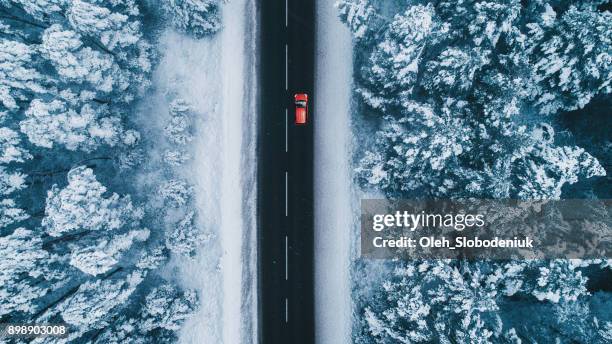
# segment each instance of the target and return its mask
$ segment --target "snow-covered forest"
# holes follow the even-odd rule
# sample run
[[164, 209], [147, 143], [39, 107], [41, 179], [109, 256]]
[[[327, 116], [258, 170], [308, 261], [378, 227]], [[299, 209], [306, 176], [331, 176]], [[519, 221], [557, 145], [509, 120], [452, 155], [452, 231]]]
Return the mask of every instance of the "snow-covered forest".
[[[340, 0], [336, 5], [340, 16], [353, 33], [355, 97], [353, 120], [358, 147], [354, 159], [354, 176], [363, 191], [395, 198], [456, 198], [511, 199], [610, 198], [609, 169], [611, 158], [610, 124], [612, 80], [612, 15], [609, 1], [519, 0], [478, 1]], [[541, 261], [458, 261], [454, 260], [386, 262], [355, 261], [352, 269], [356, 319], [353, 325], [354, 343], [519, 343], [523, 342], [604, 343], [612, 341], [612, 269], [610, 260], [557, 260]]]
[[[172, 256], [192, 257], [197, 247], [209, 240], [209, 235], [194, 224], [200, 215], [193, 202], [193, 186], [177, 172], [192, 158], [187, 145], [193, 140], [194, 111], [190, 103], [171, 92], [167, 91], [168, 118], [163, 125], [164, 136], [151, 137], [147, 121], [135, 120], [147, 115], [135, 113], [152, 88], [151, 77], [159, 61], [158, 40], [160, 32], [169, 27], [193, 39], [204, 39], [221, 29], [220, 0], [176, 0], [148, 1], [126, 0], [0, 0], [0, 217], [0, 323], [68, 323], [73, 330], [64, 341], [74, 343], [128, 343], [174, 342], [183, 321], [198, 308], [200, 301], [196, 291], [184, 288], [170, 273], [161, 273]], [[35, 342], [54, 342], [58, 339], [46, 338]]]

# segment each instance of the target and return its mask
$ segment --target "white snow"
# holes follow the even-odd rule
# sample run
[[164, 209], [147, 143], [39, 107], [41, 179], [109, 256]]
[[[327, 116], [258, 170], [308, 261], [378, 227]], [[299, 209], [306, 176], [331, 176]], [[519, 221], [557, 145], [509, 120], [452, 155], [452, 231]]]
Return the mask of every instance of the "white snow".
[[339, 344], [351, 342], [351, 316], [352, 312], [349, 271], [355, 237], [353, 230], [356, 218], [353, 211], [355, 207], [350, 170], [351, 148], [350, 105], [352, 82], [352, 45], [350, 31], [339, 21], [333, 1], [317, 1], [316, 61], [315, 72], [316, 93], [314, 99], [316, 107], [313, 117], [315, 128], [315, 265], [315, 314], [316, 342]]
[[[249, 9], [250, 15], [255, 15], [254, 7], [245, 0], [236, 0], [226, 3], [223, 9], [223, 20], [224, 26], [221, 33], [222, 46], [221, 65], [223, 90], [222, 94], [223, 102], [221, 115], [223, 116], [222, 145], [224, 152], [223, 159], [221, 185], [223, 191], [221, 195], [221, 242], [224, 252], [222, 260], [224, 297], [223, 302], [223, 343], [241, 343], [255, 338], [244, 334], [242, 324], [253, 324], [251, 316], [256, 315], [254, 311], [242, 314], [242, 307], [245, 301], [244, 296], [249, 297], [249, 293], [256, 293], [256, 289], [252, 288], [255, 274], [251, 272], [251, 279], [243, 280], [242, 260], [256, 268], [255, 259], [243, 256], [243, 241], [247, 224], [242, 215], [245, 206], [254, 211], [255, 192], [248, 193], [253, 190], [256, 179], [254, 168], [244, 170], [255, 163], [255, 140], [250, 141], [251, 145], [244, 147], [243, 137], [252, 137], [257, 127], [253, 125], [255, 117], [255, 101], [248, 101], [247, 94], [253, 96], [248, 90], [252, 90], [255, 85], [246, 85], [247, 73], [253, 73], [246, 67], [253, 65], [245, 56], [245, 52], [254, 52], [248, 44], [254, 42], [245, 25], [245, 10]], [[252, 221], [250, 229], [246, 234], [255, 232], [256, 221]], [[254, 84], [258, 78], [249, 78]], [[243, 166], [243, 158], [247, 160], [247, 165]], [[256, 247], [256, 243], [252, 242], [252, 247]], [[251, 300], [257, 299], [254, 295]]]
[[168, 29], [160, 39], [161, 62], [154, 75], [155, 99], [150, 100], [166, 108], [173, 98], [183, 98], [199, 116], [195, 122], [195, 139], [188, 144], [194, 149], [189, 154], [194, 158], [180, 173], [194, 188], [195, 202], [198, 208], [198, 224], [210, 239], [193, 259], [174, 257], [169, 274], [175, 275], [185, 287], [197, 289], [201, 305], [197, 313], [186, 321], [180, 333], [180, 343], [254, 343], [257, 335], [256, 252], [255, 204], [256, 170], [255, 158], [256, 112], [255, 41], [255, 5], [253, 0], [233, 0], [223, 4], [223, 28], [215, 36], [196, 40]]

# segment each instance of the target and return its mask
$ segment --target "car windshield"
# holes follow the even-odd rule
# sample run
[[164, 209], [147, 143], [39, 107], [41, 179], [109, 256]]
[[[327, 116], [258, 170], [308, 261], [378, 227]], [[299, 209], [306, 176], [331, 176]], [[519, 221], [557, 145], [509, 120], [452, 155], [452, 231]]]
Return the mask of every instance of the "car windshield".
[[295, 102], [296, 106], [300, 107], [304, 107], [306, 106], [306, 102], [304, 101], [297, 101]]

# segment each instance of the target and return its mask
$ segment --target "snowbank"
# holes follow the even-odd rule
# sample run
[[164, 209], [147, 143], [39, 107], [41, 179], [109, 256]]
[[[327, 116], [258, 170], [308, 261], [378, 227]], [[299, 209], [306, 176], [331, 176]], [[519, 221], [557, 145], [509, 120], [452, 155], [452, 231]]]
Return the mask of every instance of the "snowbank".
[[317, 42], [315, 77], [316, 94], [314, 98], [316, 107], [315, 120], [315, 250], [315, 323], [317, 343], [351, 343], [351, 322], [350, 275], [349, 271], [352, 247], [351, 243], [355, 237], [352, 230], [355, 218], [353, 214], [354, 204], [350, 167], [351, 149], [350, 106], [352, 75], [352, 48], [350, 31], [339, 21], [333, 1], [318, 1], [317, 6]]

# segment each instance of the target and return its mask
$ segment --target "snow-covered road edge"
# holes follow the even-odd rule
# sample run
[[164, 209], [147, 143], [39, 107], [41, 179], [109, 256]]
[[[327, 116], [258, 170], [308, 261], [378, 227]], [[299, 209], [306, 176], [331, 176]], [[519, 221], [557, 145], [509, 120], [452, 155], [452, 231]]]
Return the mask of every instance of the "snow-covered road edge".
[[255, 19], [253, 10], [254, 0], [232, 0], [223, 6], [223, 20], [224, 26], [221, 32], [221, 63], [223, 95], [223, 162], [221, 170], [222, 191], [221, 200], [221, 245], [223, 249], [222, 265], [223, 283], [223, 343], [249, 343], [256, 337], [256, 303], [257, 299], [256, 286], [257, 259], [256, 254], [256, 163], [255, 159], [257, 104], [257, 79], [253, 74], [253, 63], [255, 44], [252, 24]]
[[352, 45], [350, 31], [340, 21], [333, 1], [317, 1], [316, 18], [315, 97], [316, 108], [313, 119], [315, 126], [315, 169], [314, 173], [315, 205], [315, 314], [316, 343], [329, 344], [351, 343], [351, 322], [352, 310], [350, 286], [350, 263], [353, 249], [354, 201], [350, 169], [351, 145], [350, 109], [352, 82]]
[[242, 288], [242, 320], [241, 343], [258, 343], [258, 281], [257, 206], [257, 148], [259, 109], [259, 45], [259, 9], [256, 0], [247, 0], [245, 4], [245, 25], [247, 29], [244, 36], [245, 55], [244, 94], [245, 103], [243, 135], [243, 148], [242, 169], [249, 178], [243, 181], [243, 203], [244, 225]]

